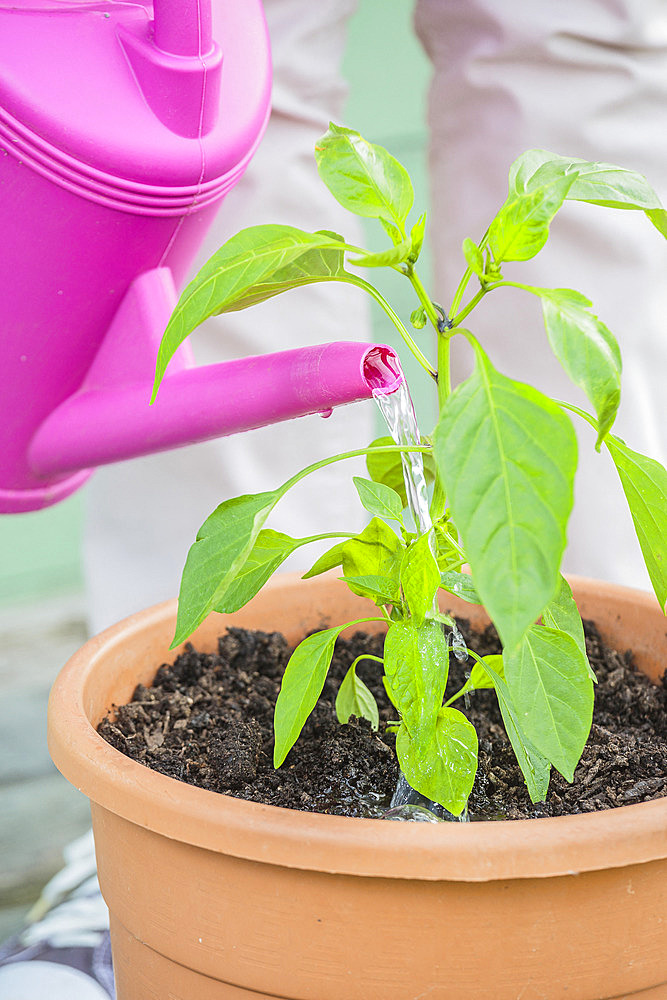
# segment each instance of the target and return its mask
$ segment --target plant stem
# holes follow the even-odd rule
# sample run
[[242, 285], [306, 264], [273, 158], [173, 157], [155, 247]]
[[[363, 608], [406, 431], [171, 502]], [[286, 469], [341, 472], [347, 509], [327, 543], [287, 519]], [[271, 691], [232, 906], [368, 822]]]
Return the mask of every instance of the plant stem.
[[467, 557], [465, 552], [461, 546], [455, 538], [448, 532], [443, 532], [447, 540], [451, 545], [458, 553], [462, 558], [465, 561]]
[[439, 412], [442, 412], [443, 407], [452, 391], [451, 380], [451, 349], [450, 345], [451, 337], [444, 332], [438, 334], [438, 398]]
[[475, 295], [470, 301], [467, 306], [454, 316], [451, 322], [452, 327], [458, 326], [472, 311], [487, 292], [503, 287], [510, 287], [529, 292], [539, 297], [540, 293], [539, 288], [521, 283], [503, 279], [488, 283], [481, 287]]
[[431, 520], [434, 521], [441, 517], [444, 511], [446, 502], [446, 497], [439, 478], [436, 478], [435, 482], [433, 495], [429, 511]]
[[356, 668], [357, 663], [358, 663], [362, 660], [371, 660], [380, 663], [384, 663], [383, 658], [370, 654], [361, 654], [355, 658], [349, 669]]
[[[451, 391], [451, 382], [449, 336], [441, 327], [441, 318], [413, 265], [407, 265], [403, 273], [408, 277], [429, 320], [436, 331], [438, 347], [438, 355], [436, 381], [438, 389], [438, 396], [439, 412], [441, 411], [445, 401]], [[436, 477], [433, 496], [430, 507], [430, 519], [435, 520], [443, 514], [446, 501], [445, 496], [440, 480]]]
[[482, 286], [465, 307], [451, 319], [451, 323], [452, 327], [456, 327], [467, 317], [486, 294], [489, 291], [493, 289], [496, 285]]
[[[455, 293], [450, 309], [450, 316], [456, 315], [469, 281], [473, 273], [472, 268], [467, 267], [460, 281]], [[479, 250], [483, 253], [487, 243], [488, 237], [488, 228], [478, 246]]]
[[416, 343], [396, 313], [384, 297], [371, 283], [356, 275], [349, 274], [344, 280], [365, 290], [381, 306], [396, 328], [414, 356], [427, 373], [433, 378], [437, 378], [437, 373]]
[[459, 307], [469, 281], [473, 273], [471, 268], [467, 267], [460, 281], [455, 293], [450, 309], [450, 315], [454, 315]]
[[561, 407], [576, 414], [586, 421], [594, 430], [599, 431], [598, 421], [593, 416], [577, 406], [560, 400], [555, 399], [554, 402]]
[[330, 532], [324, 533], [301, 538], [297, 540], [300, 546], [308, 543], [325, 540], [333, 538], [351, 538], [355, 537], [355, 533], [345, 532]]
[[[452, 697], [445, 702], [443, 707], [448, 707], [455, 701], [466, 693], [476, 689], [469, 686], [469, 680], [467, 680], [459, 691], [455, 693]], [[473, 657], [483, 668], [484, 666], [483, 659], [474, 651], [468, 648], [467, 651], [469, 656]]]
[[439, 328], [440, 317], [433, 304], [416, 271], [412, 265], [408, 265], [404, 272], [410, 281], [425, 311], [428, 318], [437, 331]]
[[357, 449], [320, 460], [301, 470], [285, 482], [276, 492], [282, 497], [291, 487], [295, 485], [308, 475], [336, 462], [371, 454], [414, 452], [431, 453], [432, 447], [424, 445], [384, 445], [380, 446]]
[[513, 281], [503, 279], [493, 284], [492, 288], [503, 287], [511, 287], [526, 291], [539, 296], [540, 292], [540, 289], [534, 286], [529, 285]]
[[[451, 392], [451, 378], [450, 337], [447, 331], [438, 332], [438, 378], [437, 382], [438, 392], [438, 412], [439, 418], [442, 413], [447, 400]], [[446, 503], [446, 495], [439, 474], [436, 477], [433, 495], [430, 507], [430, 514], [433, 521], [443, 516]]]

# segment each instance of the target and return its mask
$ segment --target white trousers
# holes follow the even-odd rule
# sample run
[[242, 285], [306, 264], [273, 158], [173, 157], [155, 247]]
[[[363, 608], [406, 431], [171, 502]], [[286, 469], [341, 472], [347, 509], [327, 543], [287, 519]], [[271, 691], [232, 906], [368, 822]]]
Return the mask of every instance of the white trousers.
[[[506, 197], [508, 165], [523, 151], [536, 146], [567, 155], [615, 163], [643, 172], [667, 205], [667, 3], [656, 0], [417, 0], [415, 25], [434, 68], [428, 111], [432, 197], [430, 233], [435, 256], [434, 298], [442, 302], [450, 301], [463, 269], [461, 244], [466, 235], [477, 241]], [[623, 354], [622, 401], [615, 430], [632, 447], [664, 462], [667, 458], [667, 244], [642, 214], [568, 202], [554, 222], [548, 246], [531, 262], [504, 266], [505, 277], [538, 285], [576, 288], [592, 300], [596, 312], [617, 337]], [[592, 434], [584, 427], [580, 436], [580, 468], [564, 566], [567, 571], [650, 588], [630, 517], [609, 455], [594, 453]], [[511, 289], [499, 289], [488, 296], [470, 318], [470, 329], [479, 337], [497, 368], [509, 376], [532, 383], [548, 394], [592, 408], [566, 377], [549, 351], [537, 298]], [[454, 360], [455, 375], [464, 376], [471, 368], [470, 351], [460, 344]]]
[[[435, 70], [428, 112], [432, 193], [430, 236], [435, 256], [434, 298], [444, 303], [452, 294], [462, 269], [461, 242], [466, 235], [478, 239], [505, 197], [508, 165], [526, 148], [543, 147], [569, 155], [614, 162], [642, 171], [667, 201], [667, 5], [654, 0], [417, 0], [414, 23]], [[181, 569], [197, 528], [218, 502], [237, 494], [273, 487], [298, 468], [329, 453], [366, 443], [373, 433], [372, 403], [338, 409], [327, 423], [312, 417], [213, 443], [100, 470], [88, 486], [85, 561], [92, 629], [177, 592]], [[667, 435], [663, 395], [667, 387], [667, 245], [641, 214], [568, 203], [555, 222], [549, 246], [534, 262], [506, 266], [506, 275], [529, 283], [576, 288], [591, 298], [598, 314], [618, 337], [624, 357], [623, 397], [616, 429], [630, 445], [665, 462]], [[269, 220], [351, 233], [352, 218], [337, 205], [315, 176], [311, 149], [331, 117], [339, 121], [344, 90], [339, 73], [347, 21], [357, 0], [267, 0], [275, 63], [274, 113], [264, 141], [246, 176], [225, 203], [201, 259], [242, 226]], [[203, 362], [338, 339], [367, 339], [367, 306], [356, 289], [316, 285], [287, 294], [250, 311], [212, 320], [191, 342]], [[565, 570], [646, 587], [648, 581], [618, 481], [607, 456], [594, 453], [590, 433], [581, 432], [581, 464]], [[549, 353], [537, 300], [504, 288], [487, 297], [470, 321], [499, 369], [554, 396], [584, 402]], [[357, 527], [359, 516], [347, 469], [335, 468], [307, 480], [277, 511], [272, 525], [296, 535]], [[463, 376], [471, 369], [469, 353], [456, 347], [454, 373]]]

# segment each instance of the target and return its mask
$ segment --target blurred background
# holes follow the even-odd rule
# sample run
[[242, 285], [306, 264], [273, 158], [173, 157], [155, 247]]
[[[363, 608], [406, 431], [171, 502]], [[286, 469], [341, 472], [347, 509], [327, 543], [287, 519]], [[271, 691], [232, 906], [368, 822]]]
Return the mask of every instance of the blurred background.
[[[81, 553], [85, 489], [60, 504], [40, 512], [0, 517], [0, 845], [0, 941], [14, 932], [46, 880], [62, 865], [62, 847], [89, 826], [89, 803], [63, 779], [51, 764], [47, 749], [45, 711], [50, 686], [59, 668], [86, 638], [85, 609]], [[406, 165], [415, 183], [417, 206], [427, 207], [425, 106], [430, 67], [412, 28], [412, 3], [393, 3], [392, 18], [386, 18], [386, 0], [362, 0], [350, 22], [344, 66], [349, 92], [343, 123], [360, 131], [368, 139], [386, 146]], [[392, 329], [379, 312], [373, 314], [375, 339], [391, 340]], [[392, 301], [401, 305], [401, 287], [392, 292]], [[422, 272], [428, 276], [428, 252], [423, 257]], [[372, 247], [376, 235], [369, 225], [368, 242]], [[406, 309], [412, 309], [410, 295], [405, 296]], [[381, 45], [377, 35], [378, 25], [382, 25]]]
[[[667, 15], [662, 4], [615, 3], [610, 0], [565, 0], [560, 4], [499, 4], [485, 0], [419, 0], [416, 21], [437, 70], [431, 106], [433, 211], [440, 219], [430, 230], [442, 283], [458, 280], [461, 238], [478, 237], [506, 195], [506, 168], [523, 149], [541, 147], [580, 157], [618, 163], [644, 173], [664, 198], [667, 191], [667, 130], [660, 127], [666, 104]], [[246, 481], [272, 457], [282, 477], [281, 454], [267, 445], [253, 466], [243, 438], [225, 440], [221, 466], [246, 480], [187, 521], [186, 539], [175, 545], [174, 516], [187, 514], [175, 484], [185, 458], [163, 476], [165, 503], [146, 493], [133, 462], [117, 467], [115, 492], [107, 491], [104, 470], [70, 500], [42, 512], [0, 518], [0, 941], [18, 926], [46, 879], [61, 866], [62, 847], [88, 827], [88, 803], [55, 772], [47, 753], [45, 711], [49, 688], [59, 668], [86, 638], [86, 620], [97, 595], [136, 610], [157, 600], [136, 602], [133, 585], [145, 575], [125, 571], [127, 550], [175, 596], [182, 563], [165, 571], [145, 526], [147, 510], [164, 551], [184, 555], [203, 519], [224, 497], [266, 487]], [[624, 358], [623, 405], [616, 429], [632, 447], [665, 461], [664, 387], [666, 379], [667, 245], [637, 212], [614, 212], [572, 203], [559, 221], [548, 255], [528, 262], [519, 279], [540, 286], [580, 288], [619, 338]], [[301, 133], [319, 126], [313, 75], [325, 76], [324, 57], [339, 58], [343, 23], [351, 9], [343, 67], [349, 95], [339, 121], [387, 148], [407, 166], [415, 184], [415, 217], [430, 206], [427, 176], [427, 95], [432, 69], [413, 29], [414, 1], [330, 0], [329, 5], [302, 5], [308, 16], [296, 17], [294, 0], [275, 0], [288, 33], [304, 57], [301, 79], [288, 45], [281, 57], [283, 78], [307, 90]], [[577, 479], [565, 570], [649, 589], [630, 518], [610, 462], [594, 453], [585, 428], [580, 445], [589, 453]], [[474, 325], [500, 370], [567, 400], [573, 391], [542, 336], [525, 337], [542, 329], [539, 302], [506, 288]], [[288, 168], [280, 161], [280, 147], [267, 142], [258, 155], [265, 165], [253, 190], [252, 164], [247, 174], [252, 209], [262, 208], [258, 185], [268, 197], [287, 192], [307, 223], [283, 217], [250, 219], [322, 227], [306, 193], [310, 167], [310, 138], [307, 158], [299, 146]], [[337, 309], [336, 300], [308, 327], [308, 306], [298, 306], [298, 322], [320, 341], [364, 336], [357, 314]], [[371, 401], [338, 411], [338, 427], [348, 417], [355, 444], [365, 443], [372, 424], [382, 433]], [[414, 306], [409, 284], [396, 275], [372, 275], [405, 320]], [[391, 324], [373, 304], [371, 311], [373, 338], [399, 347]], [[88, 507], [86, 566], [94, 562], [103, 587], [85, 594], [83, 564], [84, 516]], [[323, 423], [313, 415], [311, 444], [328, 441], [333, 454], [337, 420]], [[418, 388], [415, 403], [422, 430], [429, 432], [434, 423], [433, 403]], [[427, 246], [420, 261], [420, 275], [436, 299], [445, 292], [431, 282], [432, 260]], [[338, 508], [340, 497], [338, 483], [304, 508], [319, 518], [323, 496]], [[368, 248], [383, 245], [379, 226], [362, 220]], [[90, 549], [103, 510], [106, 547]], [[253, 325], [264, 349], [264, 332], [277, 328], [269, 319]], [[311, 19], [319, 29], [316, 48], [307, 32]], [[141, 507], [145, 518], [131, 529], [132, 513]], [[404, 365], [414, 391], [416, 363]], [[219, 218], [233, 216], [232, 194]], [[229, 322], [237, 313], [224, 317], [227, 347], [231, 339]], [[324, 319], [335, 331], [332, 337], [320, 335]], [[247, 351], [247, 326], [237, 346]], [[571, 401], [586, 405], [577, 389]]]

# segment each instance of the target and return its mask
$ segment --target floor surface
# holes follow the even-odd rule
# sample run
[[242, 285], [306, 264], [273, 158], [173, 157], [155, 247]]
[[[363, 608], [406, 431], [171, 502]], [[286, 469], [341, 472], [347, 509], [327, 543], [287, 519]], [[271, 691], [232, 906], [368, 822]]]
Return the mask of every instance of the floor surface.
[[40, 892], [42, 886], [62, 865], [63, 846], [82, 833], [90, 824], [88, 800], [65, 781], [50, 761], [46, 740], [46, 708], [50, 687], [59, 669], [86, 638], [81, 598], [75, 595], [41, 602], [37, 621], [34, 606], [4, 606], [0, 612], [0, 845], [0, 941], [19, 928], [25, 914]]

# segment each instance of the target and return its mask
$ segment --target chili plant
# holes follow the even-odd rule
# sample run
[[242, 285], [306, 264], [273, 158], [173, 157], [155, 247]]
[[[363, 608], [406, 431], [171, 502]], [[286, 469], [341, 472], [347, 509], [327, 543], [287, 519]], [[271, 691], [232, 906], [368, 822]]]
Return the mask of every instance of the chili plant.
[[[357, 285], [380, 304], [437, 391], [439, 417], [433, 435], [420, 446], [433, 482], [430, 530], [421, 533], [405, 521], [406, 493], [401, 480], [399, 448], [383, 438], [366, 448], [329, 457], [299, 472], [275, 490], [226, 500], [204, 522], [188, 555], [182, 580], [174, 646], [186, 639], [210, 611], [233, 612], [249, 601], [294, 550], [312, 541], [335, 537], [335, 545], [304, 575], [309, 578], [338, 566], [352, 592], [372, 598], [387, 626], [383, 657], [384, 685], [398, 715], [396, 749], [402, 772], [416, 790], [457, 816], [465, 807], [478, 765], [475, 728], [454, 703], [467, 690], [494, 688], [505, 725], [533, 802], [545, 799], [552, 766], [570, 782], [591, 728], [594, 676], [588, 663], [581, 620], [570, 589], [560, 572], [577, 463], [577, 444], [571, 414], [589, 423], [617, 469], [657, 599], [664, 611], [667, 595], [667, 470], [611, 433], [620, 400], [621, 358], [617, 341], [582, 294], [571, 289], [534, 287], [504, 277], [505, 265], [533, 258], [547, 242], [551, 222], [567, 200], [611, 208], [642, 211], [664, 237], [667, 233], [667, 215], [646, 179], [630, 170], [532, 149], [510, 167], [508, 196], [480, 241], [463, 240], [463, 272], [447, 312], [429, 296], [416, 270], [427, 222], [423, 213], [409, 226], [414, 190], [405, 168], [383, 148], [366, 142], [358, 133], [332, 124], [315, 148], [318, 173], [335, 198], [351, 212], [378, 220], [387, 237], [387, 249], [372, 253], [329, 231], [309, 232], [283, 225], [253, 226], [235, 235], [218, 250], [184, 291], [165, 332], [158, 356], [155, 391], [178, 344], [209, 316], [244, 308], [301, 285], [326, 280]], [[497, 370], [473, 331], [472, 314], [482, 299], [510, 285], [541, 301], [547, 337], [557, 359], [591, 403], [591, 412], [553, 399]], [[355, 478], [359, 499], [372, 518], [361, 534], [330, 530], [313, 538], [293, 538], [264, 526], [272, 510], [291, 487], [326, 464], [365, 454], [369, 478]], [[282, 765], [322, 691], [336, 640], [348, 622], [307, 637], [289, 659], [275, 709], [275, 767]], [[438, 612], [439, 588], [485, 607], [502, 641], [503, 655], [480, 657], [471, 650], [473, 666], [465, 686], [445, 703], [452, 621]], [[417, 296], [410, 330], [366, 276], [380, 266], [404, 275]], [[340, 686], [335, 710], [343, 723], [354, 713], [378, 725], [378, 709], [371, 694], [356, 673], [354, 663]], [[473, 375], [452, 388], [449, 351], [454, 336], [466, 339], [475, 358]], [[432, 342], [418, 345], [428, 326]]]

